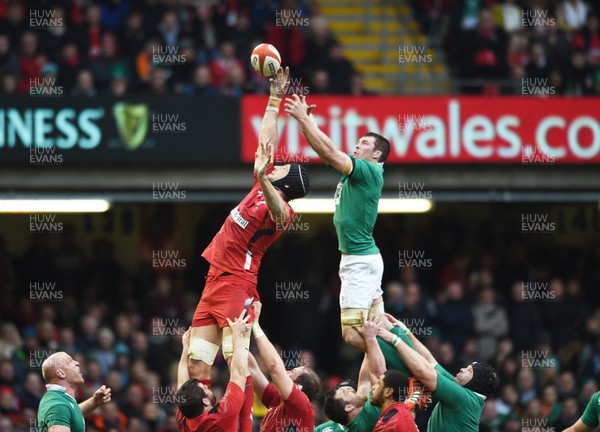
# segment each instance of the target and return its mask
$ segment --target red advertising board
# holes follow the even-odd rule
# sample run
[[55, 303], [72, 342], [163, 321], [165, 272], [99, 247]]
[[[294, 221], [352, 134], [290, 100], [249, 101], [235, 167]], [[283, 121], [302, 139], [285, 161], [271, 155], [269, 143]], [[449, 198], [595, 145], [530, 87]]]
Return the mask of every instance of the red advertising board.
[[[318, 106], [313, 112], [319, 126], [331, 139], [337, 148], [347, 153], [352, 153], [354, 145], [363, 134], [369, 131], [377, 132], [389, 139], [392, 151], [387, 163], [512, 163], [562, 163], [567, 164], [600, 163], [600, 98], [538, 98], [504, 97], [481, 98], [471, 97], [331, 97], [307, 96], [307, 102]], [[319, 160], [302, 135], [298, 123], [283, 111], [282, 107], [279, 122], [278, 162], [315, 162]], [[257, 144], [258, 133], [267, 102], [267, 96], [247, 96], [242, 99], [242, 161], [253, 162]]]

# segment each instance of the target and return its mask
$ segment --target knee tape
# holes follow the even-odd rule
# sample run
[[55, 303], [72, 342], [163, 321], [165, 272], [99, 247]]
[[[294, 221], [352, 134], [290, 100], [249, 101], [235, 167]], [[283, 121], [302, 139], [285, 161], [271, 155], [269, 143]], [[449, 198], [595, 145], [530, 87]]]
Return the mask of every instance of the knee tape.
[[341, 310], [341, 321], [342, 329], [345, 327], [350, 327], [353, 325], [361, 325], [363, 322], [363, 313], [366, 317], [369, 311], [370, 310], [359, 308], [345, 308]]
[[188, 351], [188, 355], [191, 359], [204, 362], [209, 366], [213, 364], [219, 349], [219, 346], [203, 339], [199, 337], [195, 337], [191, 336], [190, 345]]
[[380, 301], [380, 303], [376, 305], [372, 305], [369, 311], [369, 318], [371, 318], [376, 317], [385, 313], [384, 307], [384, 303]]
[[[224, 358], [226, 359], [231, 356], [232, 356], [234, 351], [233, 346], [233, 336], [230, 327], [224, 327], [223, 330], [222, 349]], [[251, 333], [247, 331], [244, 335], [244, 345], [246, 349], [249, 349], [250, 343], [250, 339]]]

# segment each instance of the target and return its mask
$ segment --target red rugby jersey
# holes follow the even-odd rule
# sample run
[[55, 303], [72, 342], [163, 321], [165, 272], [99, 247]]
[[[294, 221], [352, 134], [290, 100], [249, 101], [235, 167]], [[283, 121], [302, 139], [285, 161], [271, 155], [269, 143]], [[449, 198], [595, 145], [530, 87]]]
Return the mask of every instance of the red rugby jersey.
[[[230, 213], [219, 231], [205, 250], [202, 255], [210, 264], [220, 269], [239, 276], [253, 283], [257, 282], [258, 271], [264, 254], [269, 247], [282, 233], [290, 223], [294, 215], [292, 208], [286, 203], [289, 209], [290, 216], [288, 220], [275, 222], [271, 218], [257, 176], [255, 175], [252, 190]], [[270, 164], [266, 173], [272, 172], [274, 166]]]
[[294, 385], [292, 391], [287, 400], [283, 401], [276, 387], [269, 383], [263, 394], [262, 402], [268, 410], [261, 424], [260, 432], [285, 432], [291, 430], [306, 431], [314, 429], [314, 413], [313, 408], [307, 396]]
[[395, 403], [386, 409], [381, 415], [372, 432], [381, 432], [385, 431], [392, 432], [419, 432], [410, 410], [404, 403]]
[[244, 391], [236, 384], [230, 381], [227, 387], [225, 394], [213, 409], [193, 418], [187, 419], [177, 408], [176, 412], [177, 432], [228, 432], [237, 431], [239, 426], [239, 414], [245, 399]]

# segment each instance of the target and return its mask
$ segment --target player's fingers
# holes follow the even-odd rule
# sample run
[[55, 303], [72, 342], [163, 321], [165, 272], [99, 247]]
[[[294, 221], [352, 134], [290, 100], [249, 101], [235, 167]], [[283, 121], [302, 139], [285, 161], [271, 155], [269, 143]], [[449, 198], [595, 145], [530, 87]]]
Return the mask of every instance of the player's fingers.
[[233, 323], [230, 319], [226, 317], [226, 320], [230, 328], [231, 326], [232, 328]]
[[246, 313], [246, 309], [242, 309], [242, 310], [238, 318], [238, 320], [243, 320]]

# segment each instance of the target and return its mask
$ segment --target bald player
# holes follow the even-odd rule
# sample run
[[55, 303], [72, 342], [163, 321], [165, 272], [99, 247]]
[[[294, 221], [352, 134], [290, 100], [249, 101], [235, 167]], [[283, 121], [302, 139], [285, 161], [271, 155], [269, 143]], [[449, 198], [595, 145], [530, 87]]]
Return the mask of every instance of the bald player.
[[80, 371], [79, 363], [65, 352], [57, 352], [48, 357], [42, 364], [42, 373], [46, 383], [47, 391], [42, 398], [38, 410], [38, 430], [46, 432], [85, 432], [85, 417], [92, 413], [95, 409], [111, 400], [111, 389], [103, 385], [97, 390], [91, 398], [79, 404], [75, 400], [74, 395], [78, 386], [84, 383], [84, 379]]

